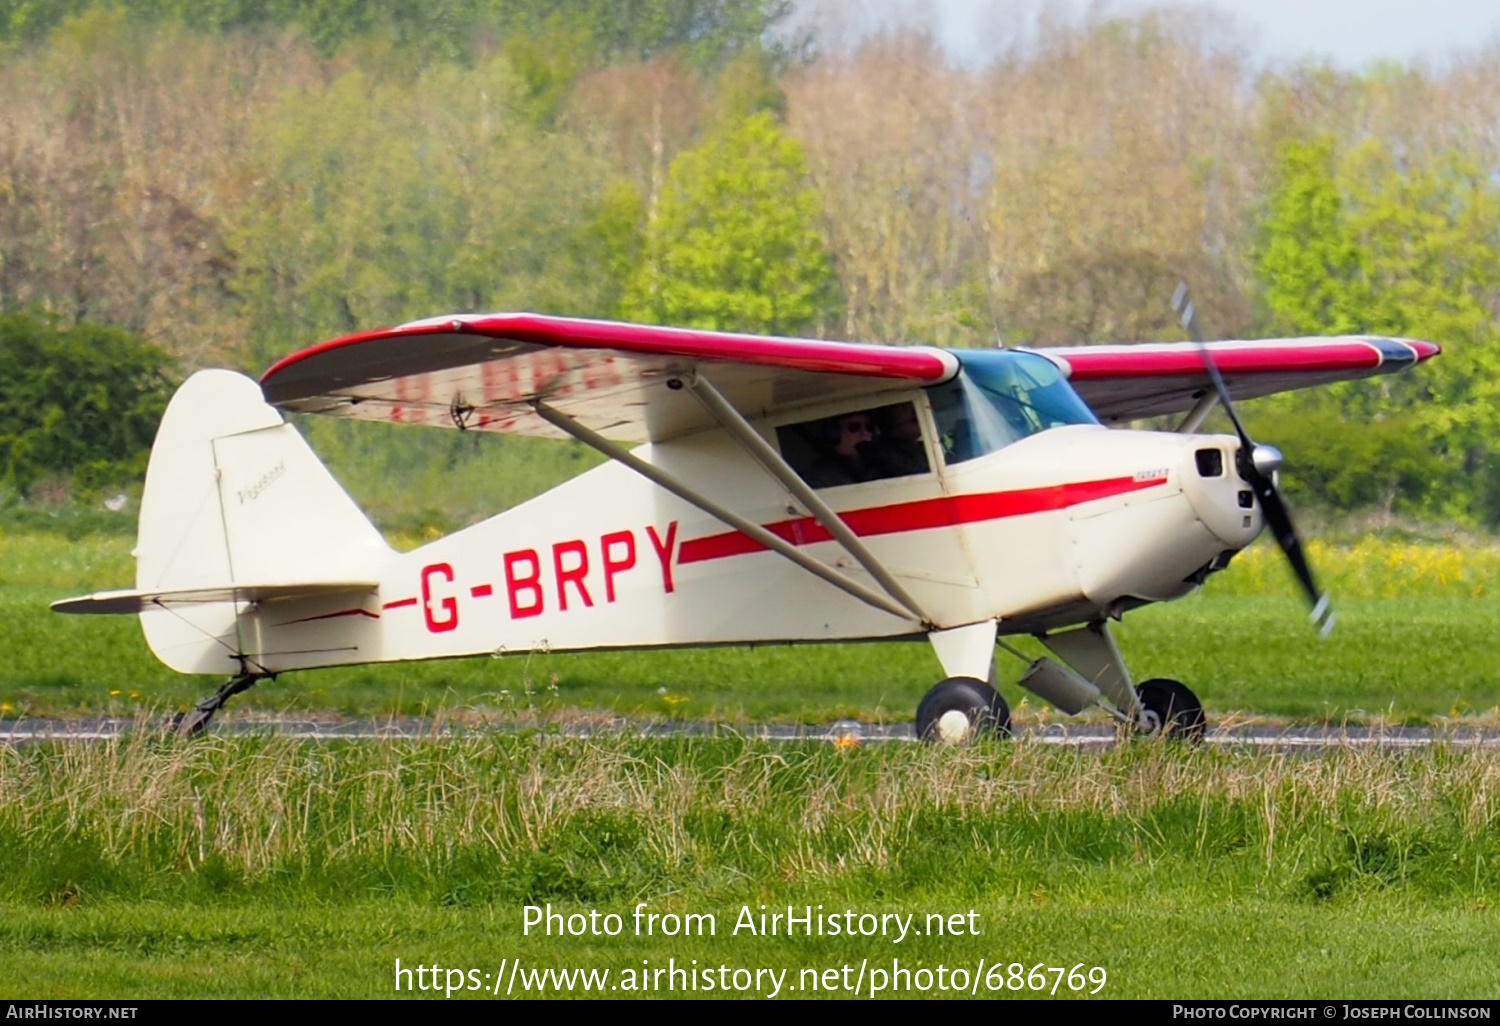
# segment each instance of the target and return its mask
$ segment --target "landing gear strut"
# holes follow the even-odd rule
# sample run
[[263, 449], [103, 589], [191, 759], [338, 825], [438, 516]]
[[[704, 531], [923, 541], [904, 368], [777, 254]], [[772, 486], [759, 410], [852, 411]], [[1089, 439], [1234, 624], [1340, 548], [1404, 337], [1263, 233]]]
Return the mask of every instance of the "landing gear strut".
[[182, 737], [196, 736], [204, 731], [216, 713], [234, 696], [250, 688], [263, 679], [274, 679], [275, 674], [242, 672], [227, 680], [214, 695], [201, 701], [191, 710], [176, 714], [172, 721], [172, 729]]

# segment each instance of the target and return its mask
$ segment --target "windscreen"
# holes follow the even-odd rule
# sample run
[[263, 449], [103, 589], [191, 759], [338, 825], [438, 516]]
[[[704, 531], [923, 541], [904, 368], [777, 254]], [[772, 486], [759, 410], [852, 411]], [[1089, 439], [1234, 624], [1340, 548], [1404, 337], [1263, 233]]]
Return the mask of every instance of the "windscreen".
[[1050, 428], [1078, 424], [1098, 424], [1097, 418], [1072, 388], [1054, 363], [1036, 354], [1002, 350], [953, 351], [962, 365], [958, 377], [928, 391], [946, 463], [953, 464], [977, 458]]

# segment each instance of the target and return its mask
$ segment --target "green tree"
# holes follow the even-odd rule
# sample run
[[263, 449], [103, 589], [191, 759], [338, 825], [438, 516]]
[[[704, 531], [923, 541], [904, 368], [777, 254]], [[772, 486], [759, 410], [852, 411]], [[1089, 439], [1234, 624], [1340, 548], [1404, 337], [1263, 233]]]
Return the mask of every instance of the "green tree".
[[1346, 334], [1357, 330], [1362, 318], [1355, 286], [1360, 274], [1359, 257], [1335, 175], [1335, 146], [1329, 137], [1310, 140], [1293, 139], [1282, 145], [1278, 151], [1274, 183], [1255, 256], [1271, 331], [1291, 335]]
[[1462, 155], [1449, 151], [1426, 163], [1400, 157], [1387, 143], [1371, 139], [1348, 153], [1340, 173], [1348, 205], [1347, 222], [1360, 256], [1359, 274], [1349, 290], [1362, 313], [1357, 330], [1381, 334], [1429, 339], [1444, 345], [1447, 352], [1420, 377], [1401, 382], [1391, 394], [1404, 401], [1410, 388], [1421, 387], [1432, 402], [1427, 411], [1428, 422], [1462, 446], [1486, 445], [1500, 434], [1500, 411], [1490, 384], [1500, 372], [1500, 358], [1492, 308], [1500, 281], [1500, 195], [1490, 177]]
[[762, 112], [769, 112], [779, 120], [785, 118], [787, 113], [787, 98], [777, 78], [777, 56], [757, 45], [747, 47], [725, 65], [717, 76], [714, 87], [718, 117], [727, 121], [733, 121], [749, 117]]
[[115, 7], [137, 22], [178, 21], [194, 29], [215, 32], [246, 28], [296, 26], [326, 55], [353, 39], [377, 29], [392, 32], [401, 43], [455, 55], [471, 55], [478, 40], [504, 39], [517, 32], [534, 35], [561, 24], [594, 41], [598, 54], [608, 59], [639, 59], [674, 50], [685, 54], [702, 68], [716, 67], [743, 48], [757, 45], [792, 12], [791, 0], [571, 0], [430, 0], [421, 4], [395, 0], [0, 0], [0, 42], [40, 39], [67, 18], [94, 8]]
[[644, 263], [626, 293], [623, 309], [628, 318], [711, 329], [786, 334], [808, 333], [833, 317], [834, 278], [824, 233], [820, 198], [808, 180], [801, 146], [783, 133], [770, 113], [763, 112], [724, 125], [696, 149], [684, 151], [673, 161], [656, 220], [647, 228]]
[[504, 42], [501, 51], [524, 85], [524, 106], [536, 124], [549, 127], [573, 94], [578, 78], [593, 56], [593, 44], [586, 27], [571, 25], [555, 15], [543, 25], [513, 32]]
[[0, 316], [0, 461], [6, 485], [25, 497], [39, 480], [53, 474], [72, 474], [75, 487], [87, 493], [135, 479], [143, 472], [149, 449], [172, 386], [166, 374], [167, 356], [161, 350], [120, 329], [84, 323], [64, 329], [53, 322], [20, 315]]
[[238, 261], [230, 285], [242, 299], [258, 363], [327, 335], [351, 332], [447, 312], [526, 309], [586, 316], [611, 314], [620, 293], [613, 251], [598, 243], [602, 235], [622, 247], [619, 200], [607, 191], [610, 179], [604, 162], [574, 137], [540, 131], [533, 122], [524, 88], [499, 56], [471, 70], [448, 64], [431, 67], [412, 82], [380, 80], [354, 69], [322, 88], [292, 95], [265, 115], [256, 130], [254, 173], [260, 185], [255, 201], [238, 208], [228, 233]]
[[[1473, 162], [1450, 150], [1422, 160], [1373, 138], [1339, 157], [1327, 139], [1284, 143], [1255, 260], [1271, 329], [1279, 332], [1310, 335], [1355, 333], [1427, 339], [1445, 346], [1443, 357], [1414, 375], [1346, 383], [1330, 390], [1342, 417], [1310, 416], [1317, 399], [1292, 397], [1278, 407], [1284, 413], [1299, 413], [1309, 436], [1288, 443], [1290, 450], [1359, 453], [1356, 465], [1392, 484], [1382, 488], [1385, 508], [1425, 495], [1431, 510], [1500, 522], [1500, 467], [1493, 439], [1500, 436], [1500, 351], [1492, 310], [1500, 274], [1500, 192]], [[1410, 467], [1434, 465], [1415, 456], [1413, 438], [1428, 452], [1441, 456], [1449, 489], [1419, 486]], [[1331, 472], [1309, 479], [1324, 482], [1320, 498], [1343, 508], [1367, 498]]]
[[1378, 508], [1386, 513], [1419, 512], [1440, 493], [1453, 474], [1425, 436], [1418, 411], [1402, 411], [1354, 424], [1344, 419], [1336, 398], [1320, 390], [1305, 394], [1274, 418], [1258, 418], [1257, 437], [1281, 448], [1290, 455], [1283, 474], [1287, 494], [1294, 507], [1308, 501], [1343, 510]]

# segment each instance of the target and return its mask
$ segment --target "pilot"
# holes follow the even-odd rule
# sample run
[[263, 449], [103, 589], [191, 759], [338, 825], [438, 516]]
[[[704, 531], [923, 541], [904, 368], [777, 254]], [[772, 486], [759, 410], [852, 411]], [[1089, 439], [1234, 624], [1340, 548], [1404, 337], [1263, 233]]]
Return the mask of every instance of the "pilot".
[[923, 442], [921, 425], [914, 404], [902, 403], [878, 410], [880, 431], [878, 439], [870, 448], [869, 459], [876, 469], [875, 476], [880, 478], [897, 477], [927, 472], [929, 468], [928, 456]]
[[874, 437], [875, 425], [869, 412], [857, 411], [831, 418], [829, 431], [832, 443], [828, 452], [810, 467], [805, 479], [811, 487], [820, 488], [867, 481], [878, 475], [868, 456], [868, 449]]

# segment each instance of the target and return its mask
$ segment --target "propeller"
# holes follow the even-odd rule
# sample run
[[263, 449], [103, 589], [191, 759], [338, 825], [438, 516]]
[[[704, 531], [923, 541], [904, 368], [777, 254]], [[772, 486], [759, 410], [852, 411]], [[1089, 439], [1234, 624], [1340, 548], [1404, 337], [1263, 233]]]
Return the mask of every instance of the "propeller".
[[1195, 308], [1185, 283], [1180, 283], [1172, 296], [1172, 309], [1180, 315], [1182, 326], [1191, 340], [1199, 345], [1205, 366], [1222, 405], [1241, 441], [1236, 465], [1240, 475], [1250, 486], [1259, 502], [1267, 523], [1308, 598], [1312, 608], [1309, 618], [1318, 629], [1320, 637], [1326, 638], [1333, 629], [1336, 617], [1327, 594], [1319, 589], [1287, 507], [1277, 490], [1277, 472], [1283, 461], [1282, 453], [1273, 446], [1255, 444], [1238, 416], [1227, 387], [1199, 330]]

